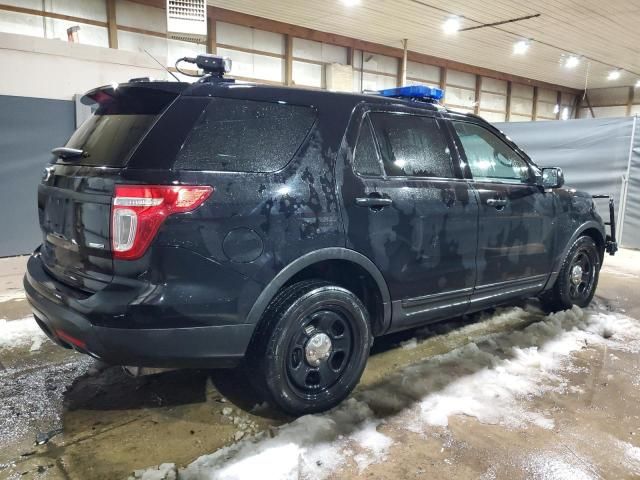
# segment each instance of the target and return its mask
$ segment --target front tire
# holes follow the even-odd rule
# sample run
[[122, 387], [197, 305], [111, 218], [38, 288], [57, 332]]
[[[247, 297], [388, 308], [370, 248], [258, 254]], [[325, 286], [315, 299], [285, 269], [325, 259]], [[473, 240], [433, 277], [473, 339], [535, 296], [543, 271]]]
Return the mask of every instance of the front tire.
[[590, 236], [581, 236], [572, 245], [562, 265], [554, 286], [540, 297], [544, 309], [551, 312], [569, 309], [574, 305], [581, 307], [587, 307], [594, 296], [598, 281], [601, 264], [601, 258], [596, 244]]
[[271, 402], [290, 415], [299, 415], [323, 411], [334, 407], [347, 397], [358, 383], [367, 362], [371, 341], [371, 335], [367, 310], [356, 295], [341, 287], [317, 280], [299, 282], [284, 289], [272, 301], [266, 311], [251, 348], [249, 359], [254, 381]]

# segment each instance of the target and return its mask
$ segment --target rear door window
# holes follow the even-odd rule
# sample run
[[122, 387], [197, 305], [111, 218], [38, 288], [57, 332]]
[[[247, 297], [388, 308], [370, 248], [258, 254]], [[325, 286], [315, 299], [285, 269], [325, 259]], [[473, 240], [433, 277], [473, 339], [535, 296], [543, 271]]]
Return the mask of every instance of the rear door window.
[[239, 172], [272, 172], [283, 168], [292, 158], [308, 134], [316, 118], [316, 112], [312, 107], [257, 101], [222, 98], [213, 98], [189, 134], [183, 147], [177, 157], [174, 168], [184, 170], [230, 171]]
[[359, 134], [354, 153], [354, 168], [356, 172], [362, 175], [379, 176], [383, 173], [376, 149], [375, 142], [368, 117], [365, 117], [362, 123]]
[[435, 118], [408, 114], [378, 113], [371, 113], [370, 117], [381, 152], [385, 171], [388, 176], [417, 177], [433, 177], [450, 178], [454, 177], [451, 156], [446, 137], [440, 124]]
[[57, 162], [92, 166], [123, 167], [134, 149], [158, 117], [169, 104], [176, 97], [175, 93], [152, 91], [145, 92], [140, 90], [127, 92], [123, 90], [107, 100], [102, 99], [100, 104], [92, 116], [88, 119], [76, 130], [67, 143], [66, 147], [80, 149], [86, 152], [84, 156], [66, 161], [60, 157]]

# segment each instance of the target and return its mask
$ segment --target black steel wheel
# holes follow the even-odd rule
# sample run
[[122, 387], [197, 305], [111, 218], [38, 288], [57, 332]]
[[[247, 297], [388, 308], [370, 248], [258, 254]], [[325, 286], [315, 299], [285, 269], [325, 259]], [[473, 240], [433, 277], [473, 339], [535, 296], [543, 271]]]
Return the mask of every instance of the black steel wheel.
[[569, 277], [569, 296], [573, 304], [582, 304], [593, 292], [593, 285], [596, 275], [596, 268], [588, 248], [583, 246], [576, 253], [572, 261], [568, 271]]
[[318, 392], [331, 387], [339, 380], [350, 359], [353, 349], [353, 330], [347, 313], [332, 305], [316, 311], [301, 320], [299, 329], [291, 338], [286, 355], [288, 359], [286, 367], [288, 380], [293, 388], [298, 390], [300, 394], [312, 396]]
[[332, 408], [346, 398], [357, 384], [367, 362], [371, 340], [368, 313], [357, 296], [344, 288], [321, 281], [310, 280], [297, 283], [280, 292], [267, 309], [251, 348], [249, 359], [255, 381], [270, 401], [289, 414], [297, 415], [322, 411]]
[[572, 245], [562, 265], [554, 286], [539, 298], [547, 311], [556, 311], [568, 309], [574, 305], [585, 307], [591, 302], [597, 286], [601, 264], [601, 255], [594, 240], [588, 236], [581, 236]]

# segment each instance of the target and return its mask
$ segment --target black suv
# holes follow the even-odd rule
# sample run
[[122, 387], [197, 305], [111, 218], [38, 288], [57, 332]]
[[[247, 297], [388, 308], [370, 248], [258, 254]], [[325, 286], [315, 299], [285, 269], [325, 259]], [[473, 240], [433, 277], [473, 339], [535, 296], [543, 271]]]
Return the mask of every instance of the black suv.
[[252, 377], [274, 404], [293, 415], [324, 410], [344, 400], [360, 379], [374, 337], [536, 295], [552, 309], [588, 305], [594, 294], [605, 250], [616, 249], [589, 195], [564, 187], [560, 169], [540, 169], [516, 145], [480, 117], [452, 112], [426, 99], [387, 97], [236, 83], [214, 78], [193, 83], [139, 81], [94, 89], [84, 99], [97, 104], [96, 113], [75, 132], [65, 147], [57, 148], [38, 188], [38, 213], [44, 241], [31, 257], [23, 284], [37, 322], [53, 341], [113, 364], [156, 367], [229, 367], [248, 364]]

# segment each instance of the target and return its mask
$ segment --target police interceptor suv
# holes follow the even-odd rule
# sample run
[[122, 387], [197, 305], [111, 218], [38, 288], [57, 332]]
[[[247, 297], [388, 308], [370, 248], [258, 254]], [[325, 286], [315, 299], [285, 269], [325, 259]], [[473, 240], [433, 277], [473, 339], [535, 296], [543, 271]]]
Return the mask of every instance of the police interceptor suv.
[[497, 129], [475, 115], [454, 113], [436, 103], [443, 91], [420, 86], [388, 90], [374, 96], [234, 83], [211, 72], [196, 83], [138, 81], [93, 89], [83, 99], [98, 109], [55, 154], [38, 187], [38, 210], [43, 242], [29, 259], [24, 286], [38, 324], [54, 342], [113, 364], [155, 367], [231, 367], [248, 364], [252, 379], [276, 406], [294, 415], [325, 410], [345, 399], [359, 381], [374, 337], [536, 295], [549, 310], [588, 305], [593, 297], [605, 251], [615, 252], [615, 235], [608, 235], [590, 195], [563, 187], [562, 170], [541, 168]]

